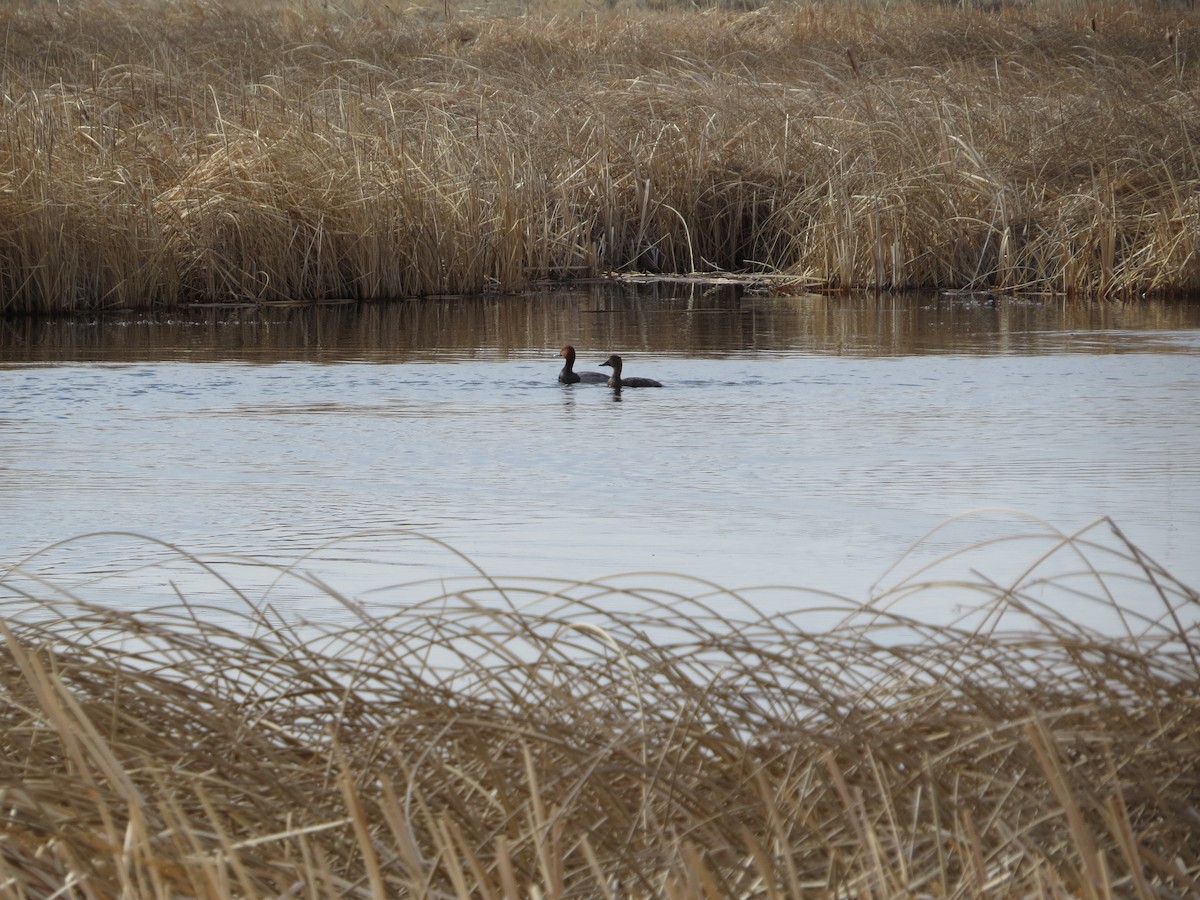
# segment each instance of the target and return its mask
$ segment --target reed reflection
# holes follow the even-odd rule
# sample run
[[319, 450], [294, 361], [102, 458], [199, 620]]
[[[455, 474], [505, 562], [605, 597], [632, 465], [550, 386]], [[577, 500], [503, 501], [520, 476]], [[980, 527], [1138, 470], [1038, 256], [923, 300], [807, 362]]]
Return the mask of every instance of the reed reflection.
[[[971, 353], [1114, 352], [1140, 348], [1127, 331], [1187, 331], [1200, 328], [1200, 304], [1173, 302], [1077, 304], [1046, 298], [981, 298], [930, 294], [887, 296], [769, 296], [727, 287], [703, 289], [677, 285], [616, 285], [607, 283], [526, 295], [420, 299], [382, 303], [205, 308], [158, 314], [94, 314], [73, 318], [13, 318], [0, 320], [0, 360], [7, 362], [235, 360], [251, 362], [368, 360], [389, 361], [482, 356], [541, 356], [549, 349], [571, 343], [583, 353], [648, 352], [714, 356], [755, 351], [866, 356]], [[1151, 350], [1170, 351], [1157, 338]]]

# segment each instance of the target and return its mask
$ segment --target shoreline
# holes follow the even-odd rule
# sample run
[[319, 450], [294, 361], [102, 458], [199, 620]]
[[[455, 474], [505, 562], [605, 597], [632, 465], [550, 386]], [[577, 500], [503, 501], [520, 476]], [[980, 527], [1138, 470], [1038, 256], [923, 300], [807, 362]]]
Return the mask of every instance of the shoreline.
[[1200, 129], [1193, 10], [1006, 6], [995, 12], [920, 4], [879, 7], [775, 5], [751, 11], [625, 10], [521, 16], [361, 8], [85, 0], [55, 7], [27, 4], [0, 14], [8, 35], [0, 67], [7, 89], [0, 145], [0, 313], [520, 292], [539, 282], [594, 278], [610, 272], [677, 278], [703, 272], [778, 280], [821, 291], [923, 289], [1053, 293], [1079, 299], [1195, 296], [1200, 290], [1200, 166], [1189, 136]]
[[[799, 892], [962, 895], [1049, 892], [1051, 896], [1186, 893], [1196, 884], [1197, 707], [1196, 594], [1149, 561], [1109, 520], [1058, 546], [1092, 576], [1043, 580], [1036, 572], [1007, 590], [988, 580], [903, 585], [863, 606], [822, 596], [814, 613], [843, 610], [841, 622], [813, 629], [803, 613], [756, 618], [752, 602], [707, 582], [686, 582], [695, 594], [659, 594], [627, 580], [503, 585], [482, 574], [464, 587], [418, 581], [424, 600], [372, 611], [342, 598], [345, 621], [294, 622], [272, 604], [251, 601], [230, 581], [233, 621], [213, 619], [214, 608], [173, 593], [152, 610], [118, 611], [82, 600], [43, 577], [29, 595], [31, 556], [1, 577], [4, 705], [5, 843], [0, 859], [9, 889], [33, 896], [75, 883], [101, 895], [198, 896], [586, 896], [684, 896], [795, 895]], [[892, 605], [914, 590], [956, 590], [976, 611], [943, 627], [921, 624]], [[1046, 586], [1089, 601], [1127, 626], [1112, 638], [1064, 618], [1044, 594]], [[271, 579], [274, 594], [335, 592], [289, 567]], [[1129, 603], [1130, 580], [1109, 570], [1112, 560], [1140, 563], [1149, 604]], [[178, 561], [206, 570], [214, 562], [172, 547]]]

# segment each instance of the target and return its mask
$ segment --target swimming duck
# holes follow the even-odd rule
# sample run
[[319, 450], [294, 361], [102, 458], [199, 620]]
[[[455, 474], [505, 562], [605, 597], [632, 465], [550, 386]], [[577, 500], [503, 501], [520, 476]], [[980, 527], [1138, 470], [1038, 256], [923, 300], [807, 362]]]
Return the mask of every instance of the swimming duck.
[[584, 383], [606, 383], [609, 379], [605, 373], [593, 372], [574, 372], [573, 367], [577, 353], [572, 345], [564, 345], [560, 352], [560, 356], [566, 360], [565, 364], [558, 377], [558, 381], [565, 384]]
[[651, 379], [638, 377], [622, 378], [622, 359], [619, 355], [613, 354], [600, 366], [610, 366], [613, 370], [612, 376], [608, 380], [609, 386], [616, 388], [628, 387], [632, 388], [641, 387], [662, 387], [661, 383]]

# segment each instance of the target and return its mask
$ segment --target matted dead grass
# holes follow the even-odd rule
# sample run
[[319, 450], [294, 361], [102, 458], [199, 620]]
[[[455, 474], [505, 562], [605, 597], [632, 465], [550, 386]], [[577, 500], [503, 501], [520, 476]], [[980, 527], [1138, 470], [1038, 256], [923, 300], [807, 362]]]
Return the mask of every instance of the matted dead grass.
[[[5, 570], [0, 581], [0, 835], [0, 897], [914, 897], [1184, 897], [1200, 888], [1200, 676], [1197, 597], [1102, 521], [1076, 535], [1044, 534], [1026, 572], [1008, 585], [917, 572], [865, 605], [790, 588], [795, 613], [758, 614], [755, 595], [646, 574], [585, 583], [474, 579], [446, 591], [426, 583], [424, 601], [352, 601], [297, 569], [266, 573], [277, 583], [252, 595], [229, 579], [228, 571], [264, 571], [170, 551], [171, 559], [225, 585], [220, 603], [188, 601], [177, 571], [149, 568], [140, 574], [162, 591], [162, 607], [131, 610], [95, 605], [36, 573], [36, 558]], [[308, 592], [333, 602], [342, 615], [313, 624], [285, 619], [279, 601]], [[954, 598], [962, 616], [932, 624], [904, 613], [943, 593]]]
[[1194, 293], [1200, 285], [1200, 173], [1193, 140], [1199, 126], [1196, 11], [1115, 3], [1006, 5], [998, 11], [928, 3], [773, 5], [752, 11], [612, 9], [537, 0], [508, 15], [446, 3], [423, 5], [195, 0], [75, 0], [10, 4], [0, 11], [0, 312], [36, 312], [255, 300], [373, 299], [523, 288], [537, 280], [588, 277], [610, 271], [750, 271], [802, 287], [937, 287], [1061, 292], [1086, 297]]

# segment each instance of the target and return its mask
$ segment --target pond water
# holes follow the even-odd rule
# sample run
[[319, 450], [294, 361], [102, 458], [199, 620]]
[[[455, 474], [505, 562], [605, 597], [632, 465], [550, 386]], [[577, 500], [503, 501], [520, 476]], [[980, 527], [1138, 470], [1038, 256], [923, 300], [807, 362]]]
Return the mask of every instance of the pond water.
[[[932, 560], [977, 541], [1074, 530], [1109, 515], [1133, 542], [1187, 584], [1200, 583], [1200, 307], [1177, 303], [1081, 306], [1044, 298], [991, 300], [972, 296], [777, 297], [715, 287], [597, 285], [513, 297], [443, 298], [375, 305], [196, 309], [168, 314], [0, 321], [0, 566], [61, 540], [76, 538], [38, 556], [25, 569], [106, 602], [141, 603], [116, 574], [167, 552], [137, 537], [78, 538], [101, 530], [137, 533], [204, 555], [237, 554], [284, 564], [300, 559], [340, 591], [365, 596], [380, 585], [427, 579], [437, 585], [482, 570], [495, 578], [588, 580], [647, 570], [671, 572], [733, 588], [780, 584], [864, 599]], [[559, 347], [569, 341], [579, 349], [578, 369], [591, 370], [612, 351], [624, 355], [626, 374], [657, 378], [665, 387], [614, 393], [603, 385], [558, 385]], [[996, 581], [1027, 566], [1040, 550], [1017, 540], [991, 546]], [[180, 584], [166, 574], [150, 579], [168, 600]], [[952, 517], [987, 507], [938, 531], [911, 551], [918, 539]]]

